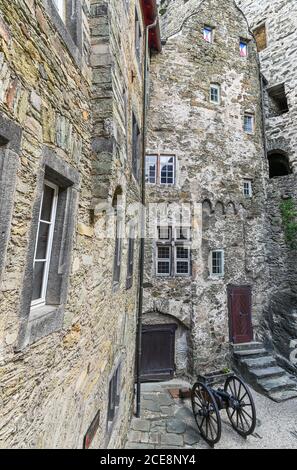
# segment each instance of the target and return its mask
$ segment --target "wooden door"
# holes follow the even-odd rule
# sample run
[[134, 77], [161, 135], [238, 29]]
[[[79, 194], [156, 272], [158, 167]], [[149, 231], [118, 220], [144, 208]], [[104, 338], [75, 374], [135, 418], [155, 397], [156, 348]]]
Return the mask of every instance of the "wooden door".
[[168, 325], [155, 325], [143, 326], [142, 337], [142, 349], [141, 372], [141, 382], [152, 381], [159, 381], [173, 379], [175, 368], [175, 337], [176, 325], [170, 324]]
[[246, 343], [253, 341], [252, 312], [252, 290], [250, 286], [229, 286], [228, 289], [229, 321], [230, 325], [230, 341], [235, 344]]

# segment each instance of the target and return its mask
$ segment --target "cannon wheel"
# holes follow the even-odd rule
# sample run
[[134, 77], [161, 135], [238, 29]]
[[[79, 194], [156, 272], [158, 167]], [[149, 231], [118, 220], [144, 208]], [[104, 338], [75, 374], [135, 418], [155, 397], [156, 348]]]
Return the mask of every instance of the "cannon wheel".
[[224, 390], [232, 397], [230, 401], [229, 406], [226, 411], [231, 424], [238, 434], [244, 437], [246, 437], [254, 432], [256, 425], [256, 411], [252, 395], [246, 384], [236, 376], [232, 376], [227, 379], [225, 385]]
[[221, 440], [221, 420], [217, 404], [212, 392], [207, 386], [200, 382], [198, 382], [193, 386], [191, 395], [193, 412], [200, 433], [206, 442], [212, 447]]

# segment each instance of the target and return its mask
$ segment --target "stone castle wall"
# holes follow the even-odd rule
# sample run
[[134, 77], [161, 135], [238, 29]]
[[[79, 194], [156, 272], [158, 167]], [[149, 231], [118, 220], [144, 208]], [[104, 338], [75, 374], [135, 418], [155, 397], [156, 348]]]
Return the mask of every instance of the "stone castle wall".
[[[126, 289], [128, 240], [123, 239], [121, 278], [116, 290], [113, 285], [114, 238], [104, 238], [106, 207], [110, 207], [114, 191], [119, 185], [126, 201], [139, 201], [139, 188], [131, 175], [131, 125], [125, 126], [125, 112], [131, 114], [132, 104], [135, 114], [141, 119], [142, 102], [141, 73], [137, 73], [134, 52], [134, 0], [127, 11], [123, 2], [94, 0], [84, 2], [84, 8], [76, 1], [77, 15], [82, 15], [82, 22], [65, 26], [58, 15], [51, 0], [23, 0], [16, 2], [1, 0], [0, 5], [0, 106], [1, 128], [9, 142], [0, 166], [6, 176], [11, 176], [17, 167], [15, 178], [1, 180], [1, 186], [13, 196], [4, 208], [7, 213], [12, 209], [10, 234], [5, 232], [4, 242], [5, 262], [0, 265], [1, 286], [0, 293], [0, 400], [1, 404], [0, 447], [19, 448], [82, 448], [85, 434], [96, 414], [100, 411], [99, 429], [93, 443], [93, 447], [120, 447], [125, 437], [133, 405], [134, 357], [138, 263], [137, 245], [135, 251], [134, 283], [131, 289]], [[63, 182], [73, 177], [70, 221], [73, 228], [64, 233], [66, 247], [73, 245], [62, 271], [64, 282], [61, 292], [66, 304], [57, 310], [58, 315], [50, 318], [45, 314], [26, 314], [31, 299], [25, 286], [31, 285], [32, 265], [28, 254], [32, 248], [35, 216], [45, 170], [48, 163], [63, 172]], [[107, 430], [107, 409], [109, 380], [120, 361], [122, 365], [120, 406], [112, 435]], [[125, 111], [122, 95], [124, 85], [127, 91], [127, 107]], [[15, 164], [8, 166], [8, 155]], [[12, 135], [19, 136], [18, 142], [14, 142]]]
[[269, 113], [268, 107], [266, 107], [266, 135], [268, 147], [268, 151], [277, 150], [283, 150], [288, 156], [294, 172], [296, 172], [297, 158], [296, 141], [297, 129], [296, 118], [297, 108], [296, 85], [297, 70], [296, 66], [297, 52], [297, 3], [293, 0], [266, 0], [259, 2], [255, 0], [238, 0], [237, 2], [244, 12], [252, 30], [265, 22], [267, 39], [267, 48], [260, 52], [259, 56], [261, 64], [261, 70], [267, 82], [267, 89], [283, 83], [285, 84], [285, 91], [288, 102], [289, 112], [278, 116], [274, 116]]
[[[166, 188], [158, 185], [148, 185], [147, 192], [148, 201], [152, 203], [183, 204], [190, 206], [193, 235], [192, 258], [192, 276], [188, 278], [156, 278], [155, 265], [155, 241], [147, 242], [146, 263], [145, 322], [151, 323], [156, 312], [179, 323], [179, 339], [184, 331], [187, 335], [188, 361], [187, 367], [192, 373], [205, 368], [212, 369], [225, 363], [229, 340], [227, 297], [227, 285], [253, 285], [253, 321], [256, 334], [265, 298], [265, 269], [263, 264], [265, 251], [264, 210], [265, 182], [268, 174], [262, 139], [263, 135], [259, 73], [255, 44], [249, 32], [245, 18], [233, 2], [205, 1], [198, 5], [195, 1], [181, 2], [170, 2], [166, 12], [162, 16], [162, 36], [167, 40], [162, 53], [152, 60], [151, 99], [147, 154], [175, 154], [177, 161], [177, 182], [175, 186]], [[210, 250], [225, 249], [225, 273], [223, 278], [210, 278], [208, 267]], [[249, 136], [243, 132], [243, 117], [245, 112], [255, 113], [255, 133]], [[221, 84], [222, 100], [219, 106], [210, 103], [209, 92], [211, 83]], [[207, 44], [202, 37], [204, 24], [215, 27], [215, 44]], [[242, 185], [245, 178], [253, 180], [253, 196], [250, 201], [243, 197]], [[246, 60], [239, 56], [239, 38], [246, 38], [249, 42], [249, 55]]]
[[[296, 68], [297, 52], [296, 42], [297, 34], [297, 3], [292, 0], [285, 1], [277, 0], [259, 2], [255, 0], [238, 0], [238, 3], [245, 13], [252, 30], [264, 23], [266, 27], [266, 37], [267, 47], [259, 53], [261, 71], [267, 82], [264, 92], [265, 116], [265, 125], [268, 156], [270, 151], [279, 151], [287, 156], [291, 165], [292, 172], [296, 174], [296, 138], [297, 134], [296, 119], [297, 108], [296, 93], [296, 82], [297, 72]], [[290, 360], [291, 342], [297, 338], [296, 323], [296, 310], [297, 306], [296, 295], [296, 248], [286, 241], [286, 229], [281, 213], [281, 209], [289, 197], [296, 205], [296, 175], [289, 175], [274, 178], [269, 181], [267, 189], [266, 213], [268, 217], [267, 234], [267, 271], [269, 275], [269, 287], [268, 291], [269, 303], [264, 313], [262, 330], [269, 346], [274, 349], [281, 363], [292, 368]], [[269, 88], [284, 83], [285, 91], [288, 103], [288, 111], [278, 116], [271, 115], [267, 93]], [[296, 216], [291, 219], [293, 226], [296, 221]]]

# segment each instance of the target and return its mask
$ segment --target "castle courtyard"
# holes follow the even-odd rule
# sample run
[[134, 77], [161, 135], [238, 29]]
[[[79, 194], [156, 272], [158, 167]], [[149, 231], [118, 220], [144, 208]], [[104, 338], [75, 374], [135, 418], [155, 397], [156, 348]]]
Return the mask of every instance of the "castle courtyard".
[[[187, 381], [174, 380], [166, 383], [149, 383], [143, 385], [142, 396], [142, 411], [140, 419], [134, 418], [131, 423], [126, 449], [205, 449], [211, 449], [201, 437], [198, 431], [193, 415], [190, 401], [172, 397], [169, 390], [175, 390], [181, 387], [186, 388], [192, 386]], [[245, 440], [236, 433], [232, 428], [225, 412], [222, 412], [222, 439], [214, 448], [218, 449], [296, 449], [297, 443], [297, 418], [296, 413], [297, 399], [290, 400], [280, 403], [274, 402], [264, 396], [252, 391], [257, 413], [257, 425], [253, 434]]]

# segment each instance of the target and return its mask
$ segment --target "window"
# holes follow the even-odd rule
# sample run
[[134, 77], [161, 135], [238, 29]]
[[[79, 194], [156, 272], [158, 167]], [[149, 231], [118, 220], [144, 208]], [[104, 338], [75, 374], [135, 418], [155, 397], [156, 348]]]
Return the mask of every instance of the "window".
[[114, 261], [113, 282], [116, 288], [120, 282], [121, 266], [122, 244], [122, 233], [123, 229], [122, 224], [122, 219], [121, 196], [121, 192], [118, 192], [114, 197], [113, 206], [115, 213], [115, 246]]
[[244, 116], [244, 131], [247, 133], [252, 134], [254, 131], [254, 115], [247, 113], [245, 113]]
[[44, 146], [41, 165], [37, 181], [37, 196], [33, 206], [31, 227], [29, 235], [28, 252], [20, 303], [20, 314], [22, 318], [19, 335], [17, 349], [20, 350], [42, 338], [63, 328], [65, 306], [67, 299], [69, 275], [71, 267], [71, 254], [76, 213], [80, 177], [78, 171], [59, 158], [51, 148]]
[[65, 21], [66, 11], [65, 11], [66, 9], [65, 0], [53, 0], [55, 7], [56, 7], [59, 14], [63, 21]]
[[285, 85], [284, 83], [283, 83], [276, 86], [272, 87], [267, 90], [269, 101], [269, 115], [272, 117], [281, 115], [287, 113], [289, 110], [287, 98], [286, 94]]
[[136, 232], [135, 227], [134, 225], [130, 227], [130, 229], [128, 243], [128, 256], [127, 269], [127, 273], [126, 288], [129, 289], [132, 287], [133, 283], [134, 260], [134, 254], [135, 240]]
[[267, 47], [267, 41], [266, 24], [264, 23], [258, 27], [254, 30], [254, 34], [256, 41], [258, 53], [266, 49]]
[[270, 152], [268, 156], [269, 164], [269, 174], [270, 178], [280, 177], [282, 176], [286, 176], [292, 173], [292, 171], [289, 160], [288, 156], [283, 152], [276, 150], [271, 152]]
[[156, 271], [158, 276], [170, 277], [171, 276], [189, 276], [191, 272], [191, 231], [189, 227], [176, 227], [175, 229], [171, 226], [158, 226], [158, 239], [156, 249]]
[[157, 156], [147, 156], [146, 159], [146, 182], [150, 184], [156, 184], [157, 180]]
[[222, 250], [216, 250], [211, 252], [211, 261], [210, 259], [211, 264], [210, 268], [210, 272], [212, 276], [217, 276], [219, 277], [224, 276], [224, 251]]
[[46, 299], [50, 263], [51, 259], [54, 232], [59, 188], [59, 187], [45, 180], [41, 203], [35, 249], [33, 271], [33, 283], [32, 306], [45, 305]]
[[176, 161], [174, 155], [146, 155], [146, 182], [150, 184], [173, 185], [175, 184], [176, 174]]
[[248, 55], [248, 45], [247, 41], [241, 40], [240, 41], [240, 57], [247, 57]]
[[137, 9], [135, 9], [135, 47], [136, 57], [139, 65], [141, 64], [142, 60], [142, 34], [141, 25], [138, 14]]
[[203, 31], [203, 37], [206, 42], [211, 43], [213, 42], [213, 28], [208, 26], [204, 26]]
[[113, 422], [115, 418], [116, 414], [116, 410], [118, 407], [120, 403], [120, 395], [121, 373], [121, 365], [119, 365], [113, 375], [110, 381], [109, 386], [108, 410], [107, 415], [107, 425], [110, 426]]
[[252, 196], [252, 181], [250, 180], [244, 180], [243, 187], [243, 193], [246, 198], [251, 198]]
[[140, 172], [141, 150], [141, 135], [136, 117], [135, 116], [133, 112], [132, 115], [132, 167], [133, 174], [137, 181], [139, 181], [140, 176]]
[[161, 184], [170, 185], [174, 184], [174, 158], [171, 156], [160, 156], [160, 182]]
[[215, 104], [220, 104], [221, 96], [221, 92], [220, 85], [215, 84], [211, 84], [210, 89], [210, 101]]

